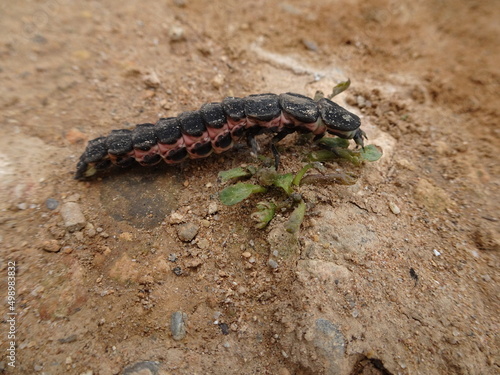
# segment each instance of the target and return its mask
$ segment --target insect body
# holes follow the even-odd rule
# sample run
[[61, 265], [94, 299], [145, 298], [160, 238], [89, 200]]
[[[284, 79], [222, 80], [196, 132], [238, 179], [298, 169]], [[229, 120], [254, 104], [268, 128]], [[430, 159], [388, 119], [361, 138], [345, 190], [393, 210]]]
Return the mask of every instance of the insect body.
[[101, 137], [90, 140], [78, 163], [75, 178], [81, 180], [94, 175], [97, 171], [106, 169], [113, 164], [124, 167], [131, 165], [135, 161], [144, 166], [155, 165], [163, 160], [168, 164], [178, 163], [187, 158], [195, 159], [208, 157], [212, 152], [221, 153], [233, 147], [234, 143], [244, 138], [256, 153], [258, 148], [255, 136], [264, 133], [274, 133], [271, 144], [277, 165], [280, 159], [274, 144], [290, 134], [295, 132], [315, 134], [315, 140], [322, 138], [327, 133], [346, 139], [354, 139], [357, 145], [363, 146], [364, 133], [360, 128], [360, 118], [327, 98], [316, 101], [300, 94], [288, 93], [278, 95], [269, 93], [248, 96], [244, 98], [228, 97], [221, 102], [204, 104], [199, 110], [184, 112], [176, 117], [162, 118], [155, 124], [148, 123], [138, 125], [132, 130], [124, 129], [114, 130], [106, 137]]

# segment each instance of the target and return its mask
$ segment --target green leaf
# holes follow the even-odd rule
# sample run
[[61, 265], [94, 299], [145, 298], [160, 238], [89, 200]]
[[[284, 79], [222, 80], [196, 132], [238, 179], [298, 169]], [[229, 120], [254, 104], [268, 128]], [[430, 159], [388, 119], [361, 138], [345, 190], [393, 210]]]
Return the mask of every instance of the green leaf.
[[372, 162], [379, 160], [382, 156], [382, 152], [374, 145], [368, 145], [365, 147], [360, 152], [361, 159]]
[[336, 137], [335, 138], [331, 137], [324, 137], [318, 142], [320, 146], [328, 148], [348, 148], [349, 146], [349, 141], [346, 139], [344, 139]]
[[313, 162], [315, 163], [309, 163], [304, 166], [295, 176], [292, 183], [296, 186], [299, 186], [303, 177], [308, 170], [313, 168], [321, 170], [325, 169], [323, 165], [318, 162]]
[[302, 200], [301, 200], [297, 207], [294, 210], [290, 216], [288, 220], [284, 225], [285, 229], [290, 233], [295, 233], [299, 230], [304, 218], [306, 209], [306, 205], [304, 201]]
[[259, 202], [257, 205], [257, 210], [251, 214], [251, 218], [258, 222], [255, 226], [258, 229], [262, 229], [268, 225], [268, 224], [273, 218], [275, 214], [276, 206], [273, 202]]
[[223, 204], [230, 206], [238, 203], [247, 198], [252, 194], [256, 193], [267, 192], [266, 188], [259, 185], [250, 184], [242, 183], [237, 183], [226, 188], [222, 190], [219, 194], [220, 199]]
[[251, 172], [246, 168], [241, 167], [237, 167], [226, 171], [223, 171], [219, 172], [218, 177], [224, 182], [225, 182], [231, 179], [242, 177], [250, 176]]
[[306, 155], [303, 161], [314, 162], [320, 162], [331, 161], [335, 159], [339, 159], [337, 155], [331, 151], [327, 150], [318, 150], [316, 151], [310, 152], [310, 153]]
[[314, 174], [305, 176], [301, 181], [301, 185], [306, 185], [311, 184], [315, 185], [320, 184], [329, 184], [327, 185], [335, 184], [348, 185], [352, 185], [356, 183], [357, 179], [356, 175], [349, 173], [332, 173], [328, 174]]
[[286, 173], [288, 174], [280, 175], [282, 174], [277, 174], [274, 179], [273, 184], [274, 186], [282, 188], [288, 195], [292, 193], [293, 190], [291, 185], [295, 176], [291, 173]]
[[349, 161], [353, 164], [357, 166], [361, 164], [362, 160], [360, 157], [360, 153], [358, 150], [342, 149], [336, 149], [335, 152], [339, 157], [345, 159]]
[[351, 82], [349, 78], [347, 81], [341, 82], [334, 87], [331, 94], [328, 97], [328, 99], [332, 99], [335, 96], [341, 93], [349, 88]]
[[255, 176], [256, 177], [257, 177], [259, 183], [264, 186], [268, 186], [273, 185], [275, 180], [278, 175], [274, 167], [270, 167], [268, 168], [260, 168], [257, 172]]

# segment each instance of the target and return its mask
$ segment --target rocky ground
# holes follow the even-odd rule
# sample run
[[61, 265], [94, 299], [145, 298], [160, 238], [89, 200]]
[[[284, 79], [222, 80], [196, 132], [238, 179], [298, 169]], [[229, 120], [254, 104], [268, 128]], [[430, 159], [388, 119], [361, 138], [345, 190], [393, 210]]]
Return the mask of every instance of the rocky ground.
[[[203, 2], [198, 0], [75, 2], [63, 0], [38, 0], [0, 4], [0, 127], [0, 244], [2, 304], [0, 371], [11, 374], [305, 374], [498, 374], [500, 365], [498, 280], [499, 254], [499, 126], [500, 61], [498, 3], [494, 1], [320, 1]], [[241, 165], [258, 164], [245, 147], [181, 166], [114, 170], [86, 183], [72, 180], [76, 163], [88, 140], [117, 129], [173, 115], [231, 95], [291, 91], [313, 96], [317, 89], [326, 92], [349, 76], [352, 88], [334, 99], [360, 116], [369, 141], [384, 150], [382, 160], [357, 167], [342, 161], [324, 164], [329, 172], [351, 172], [359, 178], [354, 186], [315, 184], [298, 188], [308, 207], [300, 232], [291, 235], [283, 228], [291, 210], [282, 210], [267, 229], [256, 229], [250, 216], [261, 195], [229, 208], [220, 202], [218, 172]], [[311, 147], [291, 136], [280, 143], [283, 172], [298, 172]], [[10, 366], [8, 282], [9, 262], [16, 263], [15, 367]], [[264, 198], [282, 200], [279, 191], [269, 191]]]

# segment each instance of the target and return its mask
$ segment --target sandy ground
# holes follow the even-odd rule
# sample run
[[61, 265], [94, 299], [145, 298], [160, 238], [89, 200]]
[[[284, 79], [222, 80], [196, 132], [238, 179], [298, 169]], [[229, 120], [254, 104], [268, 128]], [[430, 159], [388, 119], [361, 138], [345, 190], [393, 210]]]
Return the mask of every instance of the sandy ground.
[[[19, 374], [426, 374], [499, 374], [499, 281], [499, 98], [500, 86], [499, 3], [495, 1], [261, 1], [249, 2], [196, 0], [75, 2], [63, 0], [3, 2], [0, 6], [0, 234], [1, 302], [0, 372]], [[220, 203], [218, 171], [256, 162], [245, 148], [175, 167], [118, 169], [86, 183], [72, 180], [75, 165], [88, 140], [121, 128], [170, 116], [231, 95], [291, 91], [313, 96], [317, 89], [326, 92], [348, 76], [353, 85], [335, 100], [361, 116], [370, 142], [385, 151], [382, 160], [358, 168], [344, 162], [325, 164], [329, 171], [344, 170], [360, 176], [355, 186], [311, 185], [298, 189], [309, 206], [300, 233], [291, 236], [282, 228], [291, 211], [284, 211], [264, 230], [254, 229], [250, 215], [261, 196], [229, 208]], [[310, 147], [291, 137], [280, 143], [283, 171], [298, 172]], [[15, 306], [7, 300], [9, 266], [15, 262]], [[64, 210], [84, 216], [73, 225], [63, 218]], [[171, 318], [175, 312], [182, 322], [172, 333]]]

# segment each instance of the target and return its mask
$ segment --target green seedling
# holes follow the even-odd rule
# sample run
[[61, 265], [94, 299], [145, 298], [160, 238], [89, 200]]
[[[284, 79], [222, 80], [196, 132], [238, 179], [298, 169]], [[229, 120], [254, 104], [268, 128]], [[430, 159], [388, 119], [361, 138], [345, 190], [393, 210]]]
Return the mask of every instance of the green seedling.
[[255, 220], [258, 223], [254, 226], [258, 229], [262, 229], [267, 226], [270, 221], [274, 218], [276, 209], [276, 205], [272, 202], [267, 202], [259, 202], [256, 207], [257, 211], [256, 211], [251, 214], [251, 218]]
[[243, 183], [237, 183], [226, 188], [220, 192], [219, 196], [222, 203], [228, 206], [234, 205], [242, 201], [247, 198], [251, 195], [257, 193], [263, 193], [267, 191], [265, 187], [258, 185]]
[[284, 225], [285, 229], [290, 233], [297, 233], [299, 230], [304, 218], [306, 210], [306, 206], [305, 201], [301, 200], [290, 216], [288, 220]]

